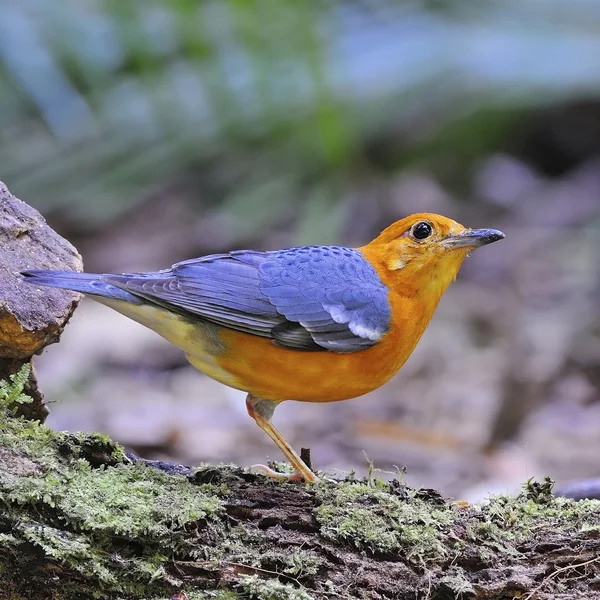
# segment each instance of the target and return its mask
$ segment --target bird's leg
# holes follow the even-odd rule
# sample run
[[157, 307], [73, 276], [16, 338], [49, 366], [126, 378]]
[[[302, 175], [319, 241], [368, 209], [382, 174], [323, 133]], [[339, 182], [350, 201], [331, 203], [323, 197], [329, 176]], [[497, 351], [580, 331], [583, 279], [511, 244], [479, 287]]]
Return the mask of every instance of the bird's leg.
[[303, 479], [307, 482], [315, 482], [319, 479], [314, 474], [284, 439], [277, 429], [270, 422], [275, 409], [279, 403], [278, 401], [269, 400], [258, 398], [248, 394], [246, 401], [247, 410], [249, 415], [254, 419], [259, 427], [268, 434], [281, 450], [296, 472], [292, 474], [279, 473], [264, 465], [254, 465], [253, 468], [268, 476], [278, 478], [284, 478], [290, 480], [299, 480]]

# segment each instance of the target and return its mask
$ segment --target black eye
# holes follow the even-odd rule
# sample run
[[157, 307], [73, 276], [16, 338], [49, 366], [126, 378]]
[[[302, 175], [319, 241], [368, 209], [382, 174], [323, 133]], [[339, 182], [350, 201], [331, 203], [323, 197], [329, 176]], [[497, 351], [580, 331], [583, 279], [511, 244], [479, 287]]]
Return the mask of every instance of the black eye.
[[422, 240], [430, 236], [432, 232], [432, 228], [430, 224], [426, 222], [421, 222], [416, 224], [413, 228], [412, 233], [413, 237], [418, 240]]

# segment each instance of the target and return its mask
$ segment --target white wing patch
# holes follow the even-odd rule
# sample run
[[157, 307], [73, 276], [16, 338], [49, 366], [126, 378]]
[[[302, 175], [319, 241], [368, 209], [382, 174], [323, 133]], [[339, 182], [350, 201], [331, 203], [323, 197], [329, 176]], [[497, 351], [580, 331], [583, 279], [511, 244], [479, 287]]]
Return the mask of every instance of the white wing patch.
[[385, 332], [380, 329], [368, 327], [362, 324], [356, 324], [351, 322], [349, 325], [350, 330], [356, 335], [362, 338], [367, 339], [371, 341], [376, 341], [380, 340], [383, 336]]
[[[336, 305], [330, 305], [324, 304], [323, 307], [330, 315], [335, 322], [339, 324], [344, 324], [349, 323], [351, 317], [350, 315], [344, 306]], [[352, 332], [357, 335], [356, 332]]]

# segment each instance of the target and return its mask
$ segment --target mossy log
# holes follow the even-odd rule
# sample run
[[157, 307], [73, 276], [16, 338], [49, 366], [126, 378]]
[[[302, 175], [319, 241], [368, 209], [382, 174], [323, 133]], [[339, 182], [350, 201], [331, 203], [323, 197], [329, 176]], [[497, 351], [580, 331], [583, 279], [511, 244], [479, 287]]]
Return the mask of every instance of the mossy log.
[[529, 483], [519, 497], [497, 497], [479, 507], [452, 502], [429, 490], [413, 490], [396, 481], [388, 483], [372, 477], [365, 480], [325, 481], [311, 485], [276, 482], [231, 466], [202, 466], [195, 469], [163, 463], [151, 463], [129, 456], [106, 436], [55, 432], [39, 422], [17, 416], [17, 407], [28, 400], [22, 392], [27, 372], [0, 386], [0, 598], [10, 600], [83, 600], [95, 598], [155, 598], [292, 600], [365, 598], [432, 599], [475, 598], [498, 599], [600, 598], [600, 501], [575, 501], [552, 496], [550, 482]]

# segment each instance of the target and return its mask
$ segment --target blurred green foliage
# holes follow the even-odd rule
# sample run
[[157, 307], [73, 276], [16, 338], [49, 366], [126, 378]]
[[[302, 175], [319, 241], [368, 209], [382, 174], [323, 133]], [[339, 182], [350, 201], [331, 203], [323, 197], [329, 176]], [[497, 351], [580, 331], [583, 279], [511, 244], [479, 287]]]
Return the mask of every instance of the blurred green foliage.
[[292, 204], [302, 205], [301, 238], [333, 239], [340, 212], [339, 202], [360, 173], [401, 169], [412, 164], [425, 164], [451, 174], [465, 169], [484, 153], [498, 147], [519, 128], [528, 109], [566, 100], [600, 96], [600, 3], [596, 0], [499, 0], [375, 2], [370, 0], [339, 2], [284, 0], [20, 0], [0, 0], [0, 176], [16, 193], [45, 212], [56, 212], [81, 225], [93, 226], [119, 216], [157, 191], [185, 181], [200, 208], [223, 204], [251, 230], [260, 214], [282, 217]]

